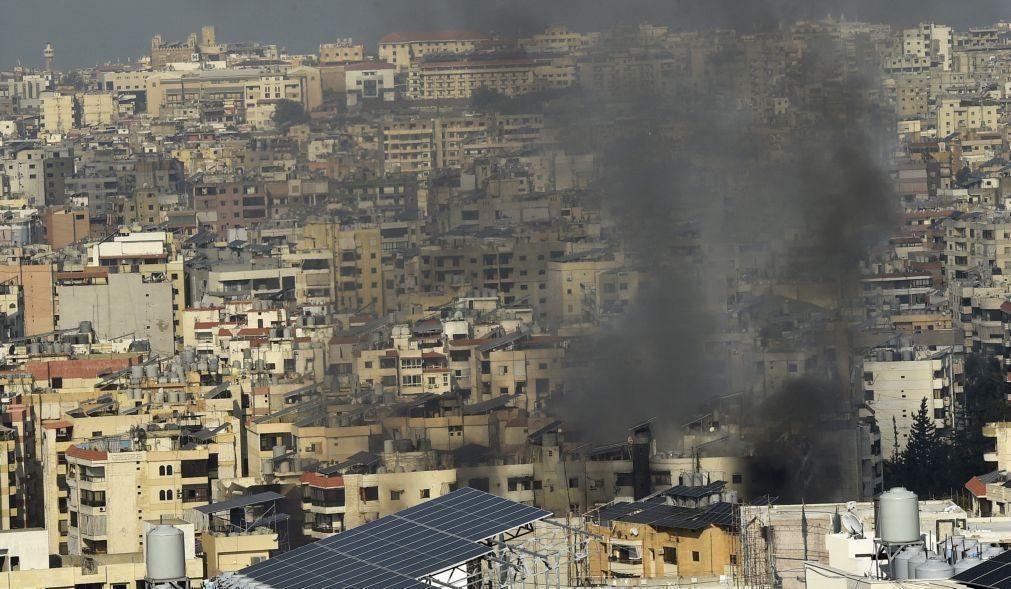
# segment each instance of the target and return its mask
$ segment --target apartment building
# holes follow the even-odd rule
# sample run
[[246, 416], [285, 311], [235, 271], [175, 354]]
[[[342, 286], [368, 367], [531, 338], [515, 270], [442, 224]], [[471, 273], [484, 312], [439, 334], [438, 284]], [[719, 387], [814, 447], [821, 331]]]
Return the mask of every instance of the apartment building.
[[43, 224], [45, 235], [44, 242], [57, 249], [83, 240], [89, 237], [91, 232], [90, 219], [87, 209], [66, 207], [46, 209], [43, 213]]
[[42, 146], [34, 143], [20, 142], [11, 145], [9, 149], [0, 151], [0, 164], [2, 171], [0, 182], [5, 197], [21, 198], [27, 201], [28, 206], [39, 207], [54, 204], [62, 204], [65, 199], [67, 181], [74, 173], [74, 152], [71, 146]]
[[292, 100], [301, 104], [307, 112], [319, 107], [322, 100], [322, 87], [318, 70], [303, 67], [290, 69], [282, 72], [259, 68], [199, 70], [194, 71], [160, 72], [152, 74], [146, 81], [147, 104], [148, 114], [155, 116], [179, 114], [199, 108], [201, 104], [232, 102], [248, 110], [272, 104], [281, 99]]
[[262, 184], [255, 181], [224, 176], [210, 176], [202, 175], [192, 182], [189, 191], [199, 222], [218, 233], [234, 227], [250, 227], [263, 222], [268, 218], [268, 205]]
[[566, 251], [565, 244], [555, 241], [527, 241], [518, 237], [504, 238], [489, 239], [459, 238], [421, 247], [418, 258], [418, 287], [424, 291], [434, 291], [453, 287], [461, 289], [474, 288], [490, 289], [500, 293], [502, 303], [508, 305], [521, 302], [533, 307], [539, 319], [548, 316], [548, 265], [551, 260], [560, 258]]
[[415, 100], [468, 99], [474, 91], [483, 88], [509, 96], [514, 96], [531, 92], [534, 88], [534, 62], [526, 57], [509, 57], [492, 54], [479, 54], [464, 56], [431, 56], [411, 64], [409, 75], [407, 98]]
[[928, 305], [931, 293], [934, 289], [932, 277], [929, 272], [890, 272], [860, 277], [861, 296], [868, 306], [872, 305], [878, 308], [884, 308], [899, 312], [925, 310]]
[[80, 125], [81, 120], [80, 105], [73, 94], [47, 94], [42, 97], [42, 106], [40, 122], [42, 129], [45, 133], [64, 134]]
[[997, 212], [992, 213], [975, 212], [944, 220], [944, 263], [945, 275], [949, 285], [955, 281], [979, 277], [986, 279], [995, 274], [1011, 273], [1011, 216]]
[[379, 40], [378, 55], [379, 59], [394, 65], [402, 72], [407, 72], [416, 61], [427, 55], [464, 54], [473, 52], [481, 42], [488, 39], [488, 35], [476, 31], [458, 30], [446, 30], [431, 32], [398, 32], [386, 35]]
[[319, 45], [319, 62], [324, 63], [359, 62], [365, 60], [365, 48], [363, 44], [355, 44], [352, 38], [344, 38], [332, 43], [324, 43]]
[[150, 437], [143, 444], [127, 439], [99, 439], [73, 445], [67, 449], [70, 520], [68, 538], [70, 554], [117, 554], [140, 552], [143, 546], [143, 520], [159, 520], [162, 516], [180, 518], [184, 509], [205, 504], [210, 500], [206, 449], [183, 449], [166, 437]]
[[88, 127], [111, 124], [118, 117], [118, 105], [112, 93], [86, 93], [79, 96], [81, 115], [81, 126]]
[[326, 248], [332, 253], [334, 259], [333, 278], [333, 291], [336, 295], [333, 302], [338, 310], [346, 312], [359, 312], [366, 310], [379, 314], [385, 313], [387, 302], [385, 298], [387, 280], [392, 280], [391, 270], [383, 265], [383, 257], [388, 254], [384, 247], [380, 226], [346, 226], [336, 222], [310, 221], [302, 227], [302, 237], [315, 248]]
[[549, 261], [547, 269], [547, 318], [551, 325], [566, 326], [593, 323], [602, 312], [601, 303], [602, 286], [601, 279], [612, 272], [623, 268], [624, 259], [622, 254], [604, 250], [593, 250], [568, 254]]
[[976, 129], [998, 130], [999, 104], [983, 100], [959, 98], [939, 98], [937, 108], [937, 130], [938, 136], [943, 137], [955, 132]]
[[875, 348], [863, 361], [864, 402], [873, 410], [875, 419], [882, 433], [881, 444], [882, 456], [891, 457], [903, 451], [908, 440], [911, 426], [922, 401], [926, 400], [929, 413], [937, 430], [950, 431], [963, 409], [964, 353], [961, 346], [949, 346], [933, 350], [922, 348]]

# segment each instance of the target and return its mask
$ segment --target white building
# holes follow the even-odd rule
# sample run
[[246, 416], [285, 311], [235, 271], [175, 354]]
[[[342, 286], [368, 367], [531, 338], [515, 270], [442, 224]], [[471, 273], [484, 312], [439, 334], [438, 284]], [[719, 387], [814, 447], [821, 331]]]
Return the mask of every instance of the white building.
[[924, 398], [936, 429], [945, 429], [952, 425], [954, 413], [960, 410], [957, 400], [961, 396], [962, 386], [954, 376], [962, 370], [963, 349], [959, 346], [951, 346], [936, 350], [920, 347], [877, 347], [863, 361], [864, 402], [872, 409], [881, 432], [882, 456], [889, 458], [905, 448], [913, 421]]

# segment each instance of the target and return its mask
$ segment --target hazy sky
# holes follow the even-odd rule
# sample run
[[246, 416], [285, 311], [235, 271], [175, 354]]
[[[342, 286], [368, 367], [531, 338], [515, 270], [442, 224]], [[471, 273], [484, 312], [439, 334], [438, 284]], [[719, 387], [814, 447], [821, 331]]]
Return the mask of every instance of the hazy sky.
[[219, 41], [272, 41], [296, 52], [316, 51], [319, 43], [348, 35], [364, 41], [373, 49], [377, 37], [394, 30], [428, 30], [441, 27], [473, 27], [507, 34], [529, 32], [547, 24], [566, 24], [577, 30], [599, 29], [610, 24], [649, 21], [685, 29], [720, 25], [750, 27], [844, 11], [847, 17], [904, 25], [929, 19], [961, 26], [1011, 19], [1011, 0], [772, 0], [268, 0], [2, 0], [0, 14], [0, 68], [10, 68], [20, 59], [28, 66], [42, 66], [41, 52], [47, 40], [55, 44], [57, 68], [81, 67], [109, 61], [133, 59], [147, 53], [151, 36], [160, 32], [166, 40], [181, 40], [204, 24], [215, 24]]

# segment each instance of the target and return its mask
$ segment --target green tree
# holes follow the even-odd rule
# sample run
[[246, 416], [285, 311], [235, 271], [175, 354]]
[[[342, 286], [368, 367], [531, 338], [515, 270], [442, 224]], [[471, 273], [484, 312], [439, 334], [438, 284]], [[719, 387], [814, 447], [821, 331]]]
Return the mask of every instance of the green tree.
[[893, 481], [888, 484], [899, 483], [916, 492], [922, 497], [935, 496], [948, 493], [951, 488], [948, 480], [942, 475], [948, 468], [950, 449], [946, 441], [937, 432], [926, 398], [922, 398], [918, 412], [914, 417], [906, 447], [896, 462], [894, 472], [899, 480]]
[[276, 104], [273, 116], [273, 121], [278, 128], [287, 128], [293, 125], [308, 122], [309, 117], [300, 103], [286, 99], [282, 99]]

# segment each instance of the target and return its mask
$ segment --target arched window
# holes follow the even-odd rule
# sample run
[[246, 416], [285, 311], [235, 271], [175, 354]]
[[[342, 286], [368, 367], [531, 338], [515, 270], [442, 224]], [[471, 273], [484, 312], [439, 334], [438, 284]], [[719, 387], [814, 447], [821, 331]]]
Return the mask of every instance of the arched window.
[[163, 500], [162, 501], [166, 500], [166, 494], [165, 490], [160, 490], [159, 493], [159, 500]]
[[168, 465], [167, 467], [166, 465], [166, 474], [170, 476], [173, 475], [173, 467], [172, 465]]
[[167, 500], [173, 500], [173, 492], [172, 490], [168, 490], [166, 493], [166, 496]]
[[158, 471], [159, 469], [159, 476], [165, 476], [166, 474], [166, 468], [164, 465], [160, 465]]

